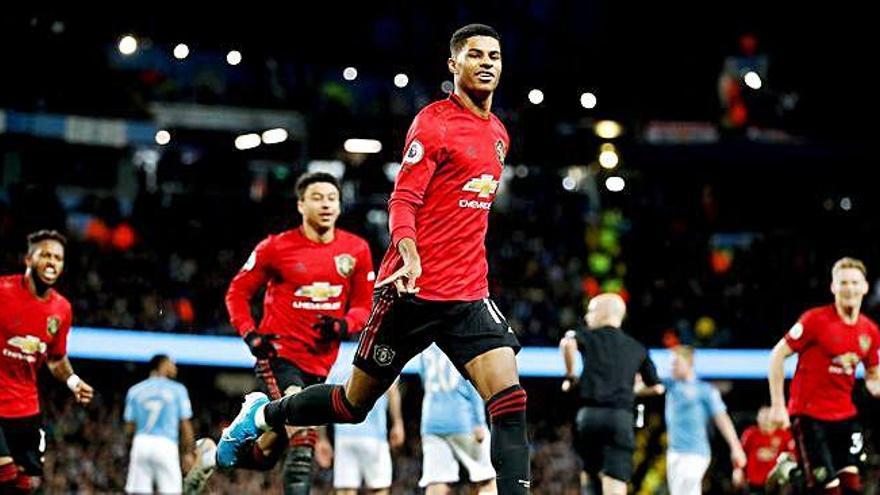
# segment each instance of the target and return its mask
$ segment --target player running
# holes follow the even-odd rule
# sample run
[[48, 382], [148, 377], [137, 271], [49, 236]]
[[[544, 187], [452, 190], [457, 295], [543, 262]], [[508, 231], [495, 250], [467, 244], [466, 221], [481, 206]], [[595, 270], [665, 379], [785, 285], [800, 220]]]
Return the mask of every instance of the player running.
[[[798, 457], [806, 487], [814, 493], [839, 494], [859, 494], [862, 488], [859, 470], [864, 455], [862, 429], [856, 418], [857, 410], [852, 400], [856, 369], [860, 361], [865, 365], [867, 390], [875, 397], [880, 397], [880, 369], [878, 365], [880, 337], [876, 323], [860, 312], [863, 297], [868, 291], [865, 264], [859, 260], [845, 257], [833, 264], [830, 289], [835, 303], [807, 310], [771, 351], [769, 378], [771, 401], [770, 421], [783, 428], [791, 424], [798, 451]], [[798, 353], [798, 363], [791, 385], [787, 411], [785, 406], [784, 383], [784, 360], [794, 353]]]
[[38, 486], [42, 471], [46, 440], [42, 425], [37, 384], [38, 371], [45, 362], [55, 379], [67, 384], [79, 404], [89, 404], [94, 394], [93, 388], [74, 373], [67, 355], [67, 339], [72, 320], [71, 304], [53, 288], [64, 270], [66, 238], [55, 230], [40, 230], [29, 235], [24, 274], [11, 275], [0, 277], [0, 366], [0, 492], [29, 493]]
[[527, 493], [530, 485], [529, 456], [526, 433], [526, 393], [520, 385], [515, 356], [520, 347], [512, 329], [489, 296], [485, 242], [489, 215], [498, 187], [510, 139], [501, 121], [491, 113], [492, 99], [502, 70], [499, 34], [489, 26], [474, 24], [458, 29], [451, 38], [447, 65], [454, 78], [454, 91], [448, 99], [428, 105], [416, 117], [408, 133], [402, 163], [389, 204], [389, 220], [392, 242], [383, 261], [369, 322], [361, 336], [352, 376], [345, 386], [321, 385], [309, 387], [298, 394], [270, 403], [264, 394], [249, 394], [240, 413], [218, 445], [221, 463], [227, 466], [241, 465], [241, 447], [263, 432], [283, 429], [285, 425], [307, 425], [360, 422], [398, 375], [407, 361], [435, 341], [461, 373], [470, 379], [488, 406], [492, 427], [491, 454], [500, 494]]

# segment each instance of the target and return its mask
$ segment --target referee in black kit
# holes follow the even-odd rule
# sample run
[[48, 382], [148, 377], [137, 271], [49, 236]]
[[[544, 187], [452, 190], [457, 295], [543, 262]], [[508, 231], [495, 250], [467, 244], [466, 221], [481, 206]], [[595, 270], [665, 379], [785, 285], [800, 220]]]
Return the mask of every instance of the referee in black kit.
[[[662, 394], [665, 390], [658, 377], [655, 366], [651, 360], [645, 347], [620, 329], [627, 308], [622, 298], [616, 294], [604, 293], [590, 300], [585, 318], [588, 330], [568, 331], [559, 344], [566, 366], [566, 378], [562, 388], [567, 392], [576, 382], [579, 389], [580, 408], [576, 418], [575, 449], [582, 458], [585, 470], [594, 480], [597, 474], [601, 481], [601, 494], [606, 495], [626, 495], [628, 482], [632, 474], [632, 456], [635, 448], [633, 410], [635, 395], [649, 395]], [[575, 354], [581, 352], [583, 363], [583, 371], [579, 381], [574, 374]]]

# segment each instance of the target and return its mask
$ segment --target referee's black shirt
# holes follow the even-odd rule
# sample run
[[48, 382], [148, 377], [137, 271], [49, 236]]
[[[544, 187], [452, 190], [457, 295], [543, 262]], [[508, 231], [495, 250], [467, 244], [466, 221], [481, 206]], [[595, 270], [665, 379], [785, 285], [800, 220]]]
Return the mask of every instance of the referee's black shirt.
[[580, 329], [576, 332], [576, 341], [583, 360], [583, 370], [579, 384], [582, 403], [587, 406], [615, 408], [630, 410], [634, 403], [634, 381], [636, 373], [640, 373], [646, 387], [660, 383], [656, 368], [643, 345], [619, 329], [612, 327], [602, 327], [594, 330]]

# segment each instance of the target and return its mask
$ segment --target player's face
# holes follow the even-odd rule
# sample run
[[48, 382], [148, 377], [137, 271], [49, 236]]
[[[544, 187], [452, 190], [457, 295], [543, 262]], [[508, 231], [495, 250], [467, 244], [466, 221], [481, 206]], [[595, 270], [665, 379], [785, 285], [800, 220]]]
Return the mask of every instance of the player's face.
[[64, 247], [60, 242], [53, 240], [44, 240], [37, 244], [32, 253], [26, 258], [25, 263], [28, 269], [44, 283], [48, 285], [53, 285], [62, 274], [64, 266]]
[[485, 36], [474, 36], [467, 39], [464, 45], [453, 58], [449, 59], [448, 64], [450, 72], [455, 76], [459, 86], [466, 91], [470, 92], [488, 94], [494, 92], [500, 80], [502, 65], [500, 45], [497, 39]]
[[303, 215], [303, 220], [315, 228], [326, 229], [333, 227], [340, 213], [340, 203], [339, 192], [333, 184], [322, 182], [318, 182], [309, 185], [306, 189], [301, 200], [298, 203], [298, 210]]
[[176, 378], [178, 373], [177, 367], [174, 361], [169, 359], [165, 363], [165, 374], [170, 378]]
[[688, 377], [691, 367], [691, 362], [687, 359], [676, 353], [673, 354], [672, 371], [673, 377], [676, 379], [685, 379]]
[[853, 268], [842, 268], [833, 273], [831, 291], [834, 295], [836, 304], [845, 307], [860, 307], [862, 300], [868, 289], [868, 285], [864, 275], [860, 270]]

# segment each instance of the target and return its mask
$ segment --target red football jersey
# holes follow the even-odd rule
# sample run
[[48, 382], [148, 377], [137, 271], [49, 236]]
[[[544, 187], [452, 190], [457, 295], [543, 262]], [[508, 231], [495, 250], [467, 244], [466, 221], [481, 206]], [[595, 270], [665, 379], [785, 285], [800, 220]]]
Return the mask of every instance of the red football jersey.
[[239, 273], [233, 278], [226, 295], [226, 305], [233, 325], [241, 335], [257, 328], [250, 310], [250, 299], [259, 288], [266, 286], [263, 316], [258, 329], [258, 333], [277, 334], [281, 337], [274, 342], [280, 356], [289, 360], [306, 372], [321, 376], [327, 375], [338, 354], [339, 341], [321, 341], [319, 331], [313, 328], [320, 314], [346, 319], [349, 333], [355, 333], [361, 330], [369, 315], [374, 277], [372, 260], [368, 244], [364, 239], [340, 229], [336, 228], [334, 240], [325, 244], [309, 240], [298, 227], [276, 235], [271, 235], [258, 244]]
[[54, 289], [49, 289], [45, 299], [39, 299], [28, 290], [24, 276], [19, 274], [0, 277], [0, 335], [2, 350], [0, 357], [0, 418], [14, 418], [36, 415], [40, 412], [37, 383], [38, 371], [47, 358], [57, 359], [65, 356], [67, 352], [67, 338], [72, 320], [71, 304]]
[[797, 367], [790, 387], [789, 414], [794, 415], [803, 415], [816, 419], [830, 421], [842, 420], [855, 416], [857, 411], [852, 399], [852, 392], [855, 381], [856, 368], [860, 361], [868, 368], [878, 366], [880, 340], [877, 325], [862, 313], [854, 325], [850, 325], [844, 322], [837, 313], [834, 304], [811, 309], [803, 314], [798, 321], [784, 337], [788, 345], [799, 355]]
[[456, 95], [451, 95], [448, 99], [432, 103], [419, 112], [408, 131], [403, 159], [389, 203], [389, 224], [392, 241], [381, 264], [378, 279], [382, 281], [403, 265], [396, 244], [406, 236], [414, 239], [420, 255], [423, 273], [416, 283], [420, 290], [418, 297], [422, 299], [472, 301], [488, 297], [488, 267], [485, 244], [489, 213], [499, 186], [504, 160], [509, 147], [509, 137], [503, 124], [492, 114], [484, 119], [467, 109]]
[[784, 452], [795, 453], [795, 442], [789, 430], [785, 429], [778, 429], [768, 433], [763, 432], [756, 424], [746, 429], [742, 435], [741, 442], [747, 457], [747, 464], [745, 470], [746, 478], [750, 486], [763, 487], [771, 470], [775, 466], [778, 455]]

